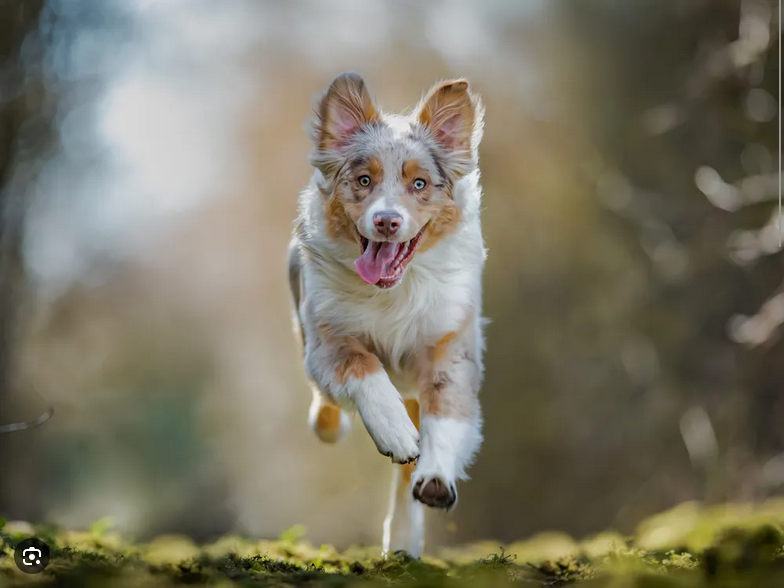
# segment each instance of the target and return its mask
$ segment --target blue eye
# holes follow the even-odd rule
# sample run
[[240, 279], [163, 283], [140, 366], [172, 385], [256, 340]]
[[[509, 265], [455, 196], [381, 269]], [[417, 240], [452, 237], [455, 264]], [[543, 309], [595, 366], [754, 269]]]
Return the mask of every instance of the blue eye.
[[421, 179], [415, 179], [413, 183], [413, 187], [417, 190], [422, 190], [425, 188], [427, 184], [425, 180]]
[[371, 182], [371, 178], [367, 175], [362, 175], [357, 180], [360, 186], [365, 187], [366, 187], [370, 186]]

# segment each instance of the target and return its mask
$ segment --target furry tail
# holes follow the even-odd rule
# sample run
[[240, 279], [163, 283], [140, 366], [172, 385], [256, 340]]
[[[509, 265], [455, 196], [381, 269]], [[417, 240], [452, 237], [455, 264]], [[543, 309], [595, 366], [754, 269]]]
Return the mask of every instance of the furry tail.
[[289, 244], [288, 255], [288, 272], [290, 288], [294, 302], [295, 308], [299, 308], [301, 297], [301, 256], [298, 239], [294, 238]]
[[304, 332], [299, 314], [302, 295], [301, 254], [298, 241], [295, 237], [289, 244], [288, 257], [288, 270], [289, 284], [294, 307], [293, 312], [293, 326], [295, 334], [298, 338], [301, 346], [304, 348]]

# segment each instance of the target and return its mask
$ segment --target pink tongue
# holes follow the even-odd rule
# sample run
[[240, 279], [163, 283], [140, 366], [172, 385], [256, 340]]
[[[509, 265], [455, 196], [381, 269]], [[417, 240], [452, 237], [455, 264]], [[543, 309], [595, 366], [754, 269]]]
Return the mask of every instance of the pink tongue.
[[355, 261], [355, 266], [361, 278], [369, 284], [375, 284], [389, 271], [389, 267], [399, 251], [402, 244], [389, 242], [376, 242], [370, 241], [362, 256]]

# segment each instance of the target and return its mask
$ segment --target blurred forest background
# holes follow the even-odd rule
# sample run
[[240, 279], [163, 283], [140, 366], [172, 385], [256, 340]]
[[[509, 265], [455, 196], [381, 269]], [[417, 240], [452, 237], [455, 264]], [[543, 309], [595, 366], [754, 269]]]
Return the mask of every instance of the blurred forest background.
[[414, 1], [0, 0], [0, 424], [33, 419], [51, 405], [56, 415], [41, 428], [0, 436], [0, 515], [80, 527], [109, 514], [121, 530], [141, 536], [180, 531], [201, 539], [232, 531], [270, 538], [299, 523], [314, 543], [378, 543], [390, 471], [358, 421], [346, 444], [321, 446], [304, 424], [309, 398], [290, 324], [284, 258], [298, 191], [310, 175], [305, 125], [315, 96], [342, 70], [362, 73], [383, 107], [396, 111], [410, 106], [441, 77], [466, 75], [487, 103], [487, 125], [481, 155], [485, 194], [484, 230], [490, 253], [485, 282], [489, 341], [485, 387], [486, 441], [455, 513], [431, 513], [432, 537], [445, 544], [487, 538], [509, 541], [550, 529], [582, 536], [610, 527], [629, 532], [643, 517], [684, 501], [751, 501], [783, 493], [784, 479], [784, 256], [779, 248], [777, 118], [779, 14], [769, 0]]

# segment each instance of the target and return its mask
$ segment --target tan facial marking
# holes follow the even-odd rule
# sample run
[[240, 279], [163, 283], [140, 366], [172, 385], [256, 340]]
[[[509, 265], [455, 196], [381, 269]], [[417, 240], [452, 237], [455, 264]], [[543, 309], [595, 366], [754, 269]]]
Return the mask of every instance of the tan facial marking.
[[403, 182], [409, 190], [413, 190], [412, 185], [413, 181], [417, 179], [422, 179], [426, 181], [427, 185], [425, 189], [415, 193], [425, 200], [432, 194], [433, 190], [431, 179], [429, 173], [416, 161], [410, 160], [403, 163], [402, 174]]
[[383, 178], [383, 165], [379, 158], [375, 157], [369, 157], [365, 166], [367, 173], [373, 181], [374, 185], [375, 185], [381, 182]]
[[[403, 163], [402, 175], [404, 183], [413, 197], [405, 199], [404, 203], [408, 210], [413, 222], [417, 226], [427, 226], [419, 250], [421, 252], [433, 247], [443, 238], [456, 229], [460, 219], [459, 210], [449, 195], [436, 202], [431, 202], [431, 197], [435, 191], [432, 179], [427, 171], [415, 160], [409, 160]], [[411, 185], [417, 178], [424, 179], [428, 183], [423, 191], [414, 191]]]
[[[383, 165], [377, 157], [371, 157], [352, 169], [352, 174], [344, 178], [335, 188], [327, 203], [325, 212], [327, 229], [329, 236], [335, 239], [344, 239], [354, 242], [358, 241], [359, 235], [356, 224], [367, 204], [365, 200], [373, 187], [383, 180]], [[361, 187], [356, 180], [363, 175], [371, 176], [372, 183], [370, 187]]]
[[335, 239], [346, 239], [352, 241], [357, 241], [357, 232], [355, 224], [348, 211], [357, 206], [355, 203], [348, 203], [341, 199], [337, 194], [333, 194], [330, 198], [327, 204], [325, 213], [327, 230], [329, 235]]
[[424, 233], [422, 243], [419, 248], [420, 252], [426, 251], [434, 246], [441, 240], [454, 232], [457, 228], [460, 218], [460, 211], [451, 200], [441, 206], [437, 216], [430, 221], [427, 226]]
[[[351, 178], [349, 186], [350, 196], [344, 193], [344, 196], [349, 198], [353, 197], [354, 204], [365, 201], [373, 191], [373, 189], [381, 183], [383, 179], [383, 165], [380, 159], [374, 156], [368, 158], [351, 164], [351, 174], [345, 177]], [[359, 180], [363, 176], [368, 176], [371, 183], [367, 186], [360, 185]], [[363, 207], [367, 205], [367, 203], [361, 205], [357, 205], [354, 211], [356, 215], [360, 215]]]

